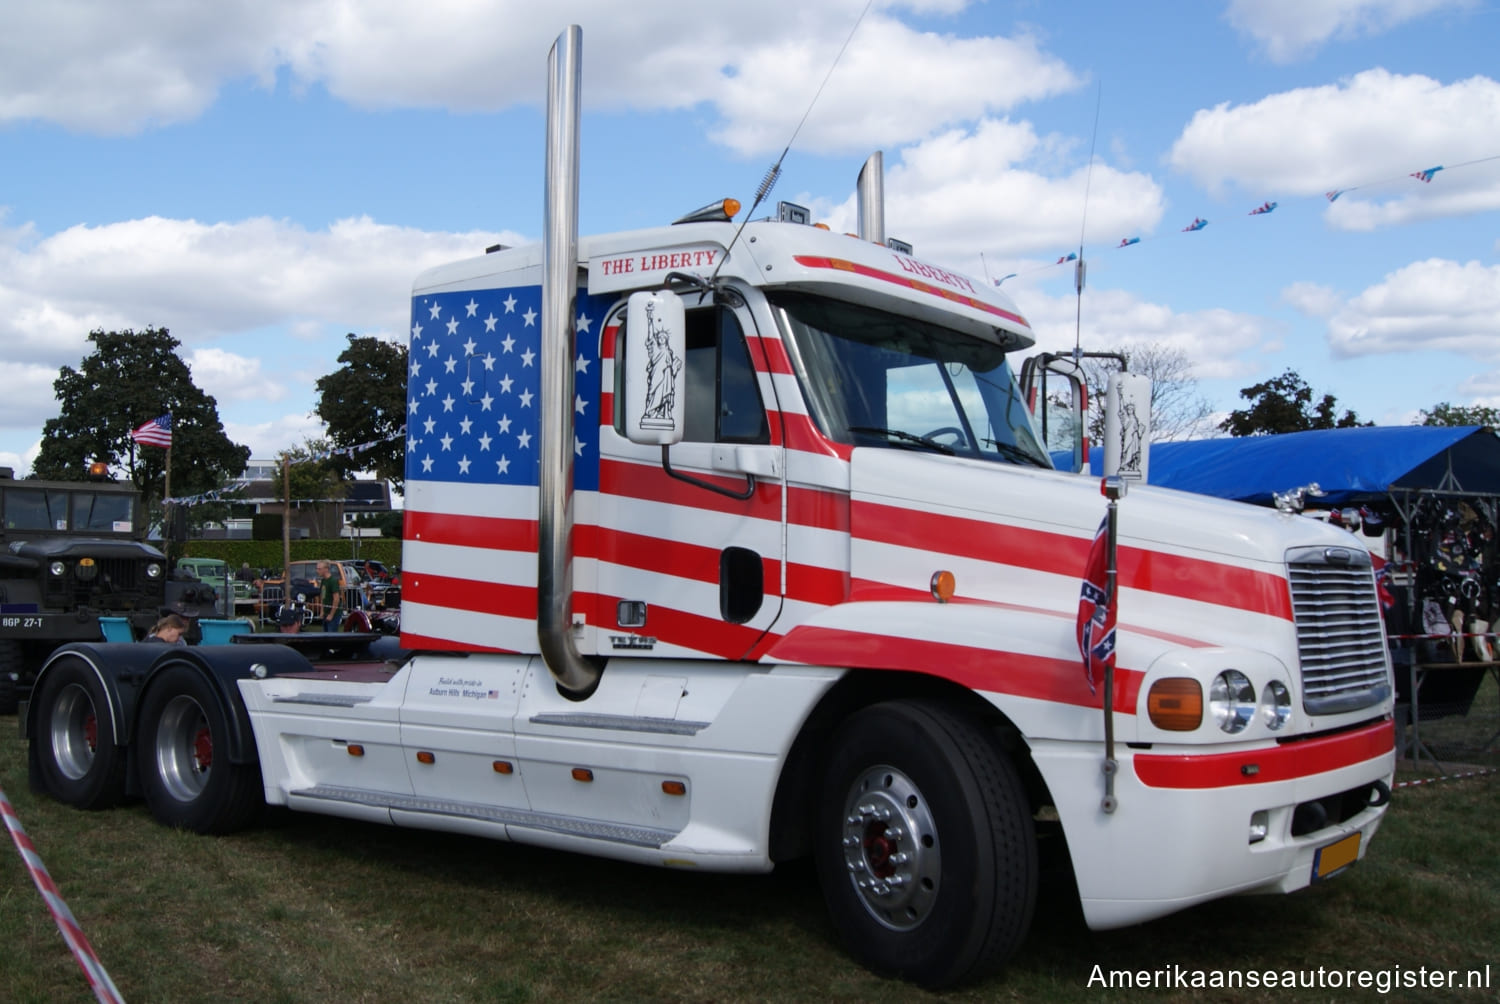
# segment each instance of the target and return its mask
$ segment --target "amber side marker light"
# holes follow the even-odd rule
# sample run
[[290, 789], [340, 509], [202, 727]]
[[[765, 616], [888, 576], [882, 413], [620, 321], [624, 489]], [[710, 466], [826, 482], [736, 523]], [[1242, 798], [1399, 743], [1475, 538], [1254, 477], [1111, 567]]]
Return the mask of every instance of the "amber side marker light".
[[432, 752], [424, 751], [420, 751], [416, 753], [416, 758], [419, 763], [431, 765], [435, 763], [435, 756]]
[[365, 753], [364, 747], [359, 744], [349, 744], [346, 748], [348, 755], [355, 757], [362, 757]]
[[956, 589], [956, 579], [951, 571], [941, 570], [933, 574], [930, 581], [930, 589], [933, 596], [939, 603], [948, 603], [952, 598]]
[[1202, 688], [1197, 680], [1189, 678], [1166, 678], [1155, 681], [1149, 689], [1147, 703], [1149, 720], [1158, 728], [1169, 731], [1193, 731], [1202, 724], [1203, 708]]
[[595, 779], [592, 769], [576, 767], [571, 770], [571, 775], [574, 780], [582, 782], [591, 782]]
[[498, 760], [493, 762], [492, 766], [495, 773], [503, 775], [509, 775], [513, 773], [514, 767], [510, 761]]
[[661, 789], [665, 794], [673, 796], [685, 796], [687, 789], [686, 785], [683, 781], [669, 780], [664, 780], [661, 784]]

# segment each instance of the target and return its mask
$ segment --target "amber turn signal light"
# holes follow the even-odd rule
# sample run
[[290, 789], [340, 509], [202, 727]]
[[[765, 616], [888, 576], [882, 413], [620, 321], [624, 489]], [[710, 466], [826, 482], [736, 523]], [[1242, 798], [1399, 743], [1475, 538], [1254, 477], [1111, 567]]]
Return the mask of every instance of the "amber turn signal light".
[[1203, 716], [1202, 687], [1197, 680], [1189, 678], [1166, 678], [1154, 681], [1148, 692], [1147, 706], [1149, 719], [1158, 728], [1169, 731], [1193, 731], [1201, 725]]

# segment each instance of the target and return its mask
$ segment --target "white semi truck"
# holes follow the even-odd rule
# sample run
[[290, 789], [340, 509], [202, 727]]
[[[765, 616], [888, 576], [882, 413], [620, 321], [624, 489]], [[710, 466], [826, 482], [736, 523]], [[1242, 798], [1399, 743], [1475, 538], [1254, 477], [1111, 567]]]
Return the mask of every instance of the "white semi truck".
[[1087, 676], [1075, 636], [1081, 577], [1106, 503], [1097, 480], [1052, 469], [1012, 373], [1033, 335], [1017, 307], [993, 287], [870, 240], [773, 218], [736, 225], [729, 205], [665, 228], [577, 239], [578, 29], [552, 51], [546, 242], [433, 269], [417, 278], [412, 298], [401, 651], [387, 660], [365, 636], [249, 636], [216, 648], [68, 645], [44, 666], [25, 717], [35, 784], [78, 806], [100, 806], [139, 792], [161, 822], [210, 834], [245, 825], [265, 803], [379, 823], [462, 832], [668, 867], [756, 873], [811, 854], [837, 934], [864, 965], [938, 987], [998, 969], [1026, 935], [1036, 895], [1038, 825], [1061, 828], [1087, 922], [1096, 929], [1132, 924], [1232, 893], [1292, 891], [1337, 874], [1364, 854], [1388, 803], [1394, 764], [1391, 676], [1369, 557], [1345, 532], [1294, 516], [1136, 485], [1118, 507], [1115, 665], [1103, 681]]

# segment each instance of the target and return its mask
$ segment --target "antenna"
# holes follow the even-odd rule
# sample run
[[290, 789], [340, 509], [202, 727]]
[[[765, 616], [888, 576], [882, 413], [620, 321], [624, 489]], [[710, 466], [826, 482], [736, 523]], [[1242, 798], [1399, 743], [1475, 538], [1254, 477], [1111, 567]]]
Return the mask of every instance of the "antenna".
[[782, 163], [841, 59], [859, 26], [875, 0], [868, 0], [825, 75], [824, 79], [813, 96], [782, 152], [763, 177], [757, 189], [754, 200], [714, 272], [709, 279], [710, 285], [716, 280], [718, 272], [729, 257], [728, 252], [737, 241], [745, 226], [753, 216], [755, 210], [769, 194], [780, 174]]
[[1100, 107], [1102, 103], [1102, 78], [1098, 83], [1096, 95], [1096, 106], [1091, 140], [1090, 155], [1086, 175], [1086, 182], [1083, 208], [1081, 216], [1079, 250], [1075, 270], [1076, 307], [1075, 316], [1075, 347], [1074, 352], [1075, 362], [1081, 358], [1081, 300], [1086, 281], [1086, 266], [1084, 256], [1084, 242], [1087, 212], [1098, 127]]

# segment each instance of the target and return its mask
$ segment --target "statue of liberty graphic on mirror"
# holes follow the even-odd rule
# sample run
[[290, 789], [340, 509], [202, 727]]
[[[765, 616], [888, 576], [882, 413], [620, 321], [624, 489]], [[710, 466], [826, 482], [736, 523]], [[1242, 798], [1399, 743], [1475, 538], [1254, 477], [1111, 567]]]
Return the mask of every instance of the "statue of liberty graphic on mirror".
[[675, 429], [674, 413], [675, 405], [675, 381], [682, 368], [683, 360], [673, 352], [665, 329], [654, 316], [654, 304], [648, 303], [645, 307], [649, 329], [645, 340], [647, 351], [646, 380], [647, 384], [644, 406], [640, 423], [641, 427], [655, 429]]

